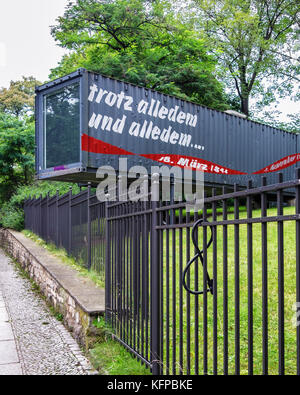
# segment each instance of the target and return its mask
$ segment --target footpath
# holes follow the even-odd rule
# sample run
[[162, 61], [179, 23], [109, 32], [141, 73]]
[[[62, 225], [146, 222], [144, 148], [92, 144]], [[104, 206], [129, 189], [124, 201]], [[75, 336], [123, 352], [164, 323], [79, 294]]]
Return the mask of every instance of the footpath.
[[31, 282], [20, 273], [0, 248], [0, 375], [86, 375], [94, 372], [89, 362], [85, 357], [77, 343], [63, 325], [50, 312], [45, 302], [32, 288]]

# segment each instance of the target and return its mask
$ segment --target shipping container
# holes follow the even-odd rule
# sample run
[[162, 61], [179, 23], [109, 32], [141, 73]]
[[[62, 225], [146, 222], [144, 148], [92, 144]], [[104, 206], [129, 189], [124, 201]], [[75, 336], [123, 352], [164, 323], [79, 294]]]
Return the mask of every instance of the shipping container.
[[300, 158], [298, 154], [298, 136], [284, 131], [223, 112], [207, 108], [188, 101], [87, 71], [81, 68], [74, 73], [36, 88], [36, 171], [38, 179], [48, 179], [80, 183], [97, 182], [96, 173], [100, 166], [110, 166], [116, 170], [119, 170], [119, 159], [128, 158], [128, 169], [137, 165], [146, 167], [150, 174], [152, 166], [166, 165], [170, 167], [189, 168], [193, 170], [203, 172], [206, 185], [217, 186], [238, 184], [244, 188], [250, 178], [255, 186], [260, 185], [260, 174], [265, 174], [268, 178], [268, 182], [276, 182], [276, 171], [283, 171], [285, 179], [291, 179], [294, 175], [295, 165]]

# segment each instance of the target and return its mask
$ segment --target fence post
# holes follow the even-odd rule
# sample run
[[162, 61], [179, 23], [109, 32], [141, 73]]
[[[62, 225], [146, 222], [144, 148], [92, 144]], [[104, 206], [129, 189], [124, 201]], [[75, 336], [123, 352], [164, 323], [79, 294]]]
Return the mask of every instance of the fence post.
[[151, 346], [151, 355], [152, 371], [153, 375], [160, 375], [162, 371], [160, 353], [161, 349], [160, 338], [160, 302], [161, 304], [160, 295], [160, 260], [159, 237], [159, 232], [156, 228], [158, 224], [158, 212], [157, 212], [159, 197], [159, 174], [153, 174], [151, 186], [152, 190], [152, 227], [151, 231], [152, 235], [151, 240], [151, 339], [152, 337]]
[[110, 324], [111, 318], [111, 267], [110, 263], [111, 241], [110, 231], [109, 212], [109, 194], [106, 195], [105, 208], [105, 244], [106, 248], [105, 255], [105, 314], [106, 322]]
[[87, 250], [88, 266], [88, 270], [92, 269], [91, 268], [91, 218], [90, 205], [91, 187], [91, 182], [88, 183], [87, 203], [87, 223], [88, 227], [87, 232], [87, 241], [88, 247], [87, 245], [88, 252]]
[[[278, 252], [278, 344], [279, 358], [278, 375], [284, 375], [285, 369], [285, 364], [284, 357], [285, 359], [284, 329], [284, 234], [283, 232], [284, 228], [283, 221], [277, 221], [277, 230]], [[283, 216], [283, 192], [279, 189], [277, 192], [277, 216]], [[283, 182], [283, 173], [278, 173], [278, 182], [279, 184]]]
[[[262, 328], [262, 346], [263, 368], [263, 375], [268, 375], [268, 312], [268, 257], [267, 234], [267, 223], [261, 223], [262, 251]], [[264, 191], [261, 195], [261, 217], [267, 217], [267, 196]], [[262, 186], [267, 186], [267, 179], [264, 175], [262, 178]]]
[[[37, 234], [38, 234], [38, 226], [37, 215], [34, 215], [34, 233]], [[35, 195], [34, 198], [34, 210], [36, 213], [37, 201], [37, 195]]]
[[48, 244], [48, 233], [49, 235], [48, 228], [49, 217], [48, 208], [49, 192], [47, 192], [46, 197], [46, 206], [45, 223], [46, 223], [45, 226], [45, 240]]
[[27, 229], [26, 226], [26, 218], [27, 212], [26, 214], [27, 206], [26, 208], [27, 200], [28, 199], [26, 199], [23, 204], [24, 216], [24, 228]]
[[[149, 266], [148, 268], [149, 262], [148, 248], [149, 226], [148, 228], [149, 221], [148, 214], [145, 213], [143, 219], [142, 232], [143, 236], [142, 237], [143, 248], [142, 263], [142, 290], [143, 294], [142, 299], [142, 313], [143, 319], [148, 319], [148, 312], [149, 290], [148, 282], [149, 274]], [[145, 174], [143, 182], [143, 209], [145, 212], [148, 210], [149, 194], [149, 176]]]
[[59, 191], [57, 188], [56, 199], [56, 246], [59, 247], [59, 209], [58, 205], [59, 201]]
[[68, 209], [69, 213], [68, 220], [69, 218], [68, 230], [69, 234], [68, 235], [68, 250], [69, 255], [71, 255], [72, 243], [72, 216], [71, 218], [72, 212], [72, 187], [70, 187], [69, 190], [69, 202]]
[[[297, 219], [296, 222], [296, 305], [295, 312], [297, 318], [300, 310], [300, 219]], [[297, 334], [297, 374], [300, 375], [300, 323], [298, 318], [296, 322], [297, 328], [296, 330]], [[296, 185], [296, 215], [300, 216], [300, 184]], [[296, 171], [296, 179], [300, 182], [300, 167]]]
[[[171, 174], [170, 179], [170, 204], [173, 205], [175, 200], [175, 183], [174, 174]], [[175, 211], [173, 210], [171, 210], [170, 217], [170, 224], [173, 225], [174, 225], [175, 221]]]
[[28, 228], [31, 232], [32, 230], [32, 209], [31, 207], [32, 203], [32, 199], [30, 195], [29, 198], [29, 202], [28, 202], [29, 204], [28, 209], [29, 213], [28, 218]]
[[42, 222], [42, 194], [40, 194], [40, 198], [39, 211], [39, 236], [42, 237], [43, 237], [42, 224], [43, 220]]

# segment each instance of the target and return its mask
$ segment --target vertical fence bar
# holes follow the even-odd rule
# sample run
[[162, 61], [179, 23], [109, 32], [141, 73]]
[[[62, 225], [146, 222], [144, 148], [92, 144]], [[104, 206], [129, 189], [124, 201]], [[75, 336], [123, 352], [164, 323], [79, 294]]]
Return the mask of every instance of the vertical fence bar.
[[[223, 224], [223, 369], [224, 375], [228, 375], [228, 226]], [[222, 206], [223, 210], [223, 220], [226, 221], [227, 219], [227, 200], [223, 198]], [[222, 194], [225, 195], [226, 191], [225, 187], [223, 187]]]
[[[300, 309], [300, 219], [297, 219], [296, 222], [296, 312], [295, 310], [296, 317]], [[296, 321], [297, 349], [297, 375], [300, 375], [300, 324], [299, 317]], [[296, 188], [296, 216], [300, 216], [300, 171], [299, 167], [296, 171], [296, 178], [298, 181]]]
[[[122, 301], [121, 296], [122, 298], [121, 291], [121, 271], [122, 261], [121, 254], [122, 256], [121, 245], [121, 232], [120, 225], [119, 221], [114, 220], [116, 232], [115, 240], [116, 244], [115, 267], [116, 273], [115, 271], [116, 277], [116, 313], [116, 325], [119, 337], [121, 334], [121, 328], [122, 330], [121, 321]], [[119, 216], [120, 214], [120, 205], [115, 206], [115, 216]]]
[[69, 190], [68, 208], [69, 213], [68, 220], [69, 218], [68, 231], [68, 243], [69, 255], [71, 255], [72, 247], [72, 187], [70, 187]]
[[[166, 300], [166, 340], [165, 338], [166, 346], [166, 359], [165, 357], [166, 374], [169, 375], [170, 373], [170, 232], [168, 228], [166, 231], [166, 260], [165, 258], [166, 264]], [[170, 223], [170, 218], [169, 211], [166, 210], [165, 213], [166, 218], [165, 219], [167, 225], [171, 224]]]
[[38, 234], [41, 238], [42, 236], [42, 194], [40, 194], [39, 203], [39, 222], [38, 224], [39, 228], [39, 232]]
[[[262, 223], [261, 228], [262, 226], [262, 339], [263, 361], [263, 375], [268, 375], [268, 262], [267, 239], [267, 223]], [[261, 193], [261, 216], [266, 218], [267, 214], [267, 198], [266, 193]], [[266, 186], [267, 182], [266, 177], [262, 177], [262, 186]]]
[[[199, 305], [199, 300], [200, 298], [198, 294], [193, 296], [194, 302], [194, 341], [194, 363], [195, 375], [199, 375], [199, 348], [201, 349], [199, 346], [199, 316], [202, 316], [198, 313], [200, 312]], [[199, 289], [199, 272], [198, 261], [195, 267], [194, 285], [194, 289], [197, 290]], [[195, 230], [195, 238], [199, 244], [199, 236], [198, 227]], [[194, 220], [195, 222], [199, 219], [198, 215], [198, 211], [194, 211]], [[202, 351], [204, 351], [205, 347], [205, 341], [203, 338], [203, 344]], [[194, 254], [198, 253], [195, 246], [194, 248]], [[202, 317], [204, 319], [204, 308], [203, 306]], [[205, 227], [203, 227], [203, 236], [204, 238], [204, 231]], [[203, 212], [204, 212], [205, 207], [204, 205]], [[205, 337], [205, 335], [203, 332], [203, 337]], [[203, 305], [204, 303], [204, 297], [203, 299]], [[202, 242], [204, 242], [203, 238]], [[203, 286], [203, 282], [202, 284], [201, 286]], [[204, 361], [204, 354], [203, 359]], [[203, 370], [204, 372], [204, 365]], [[204, 219], [204, 213], [203, 216]], [[203, 248], [204, 251], [204, 245]], [[204, 272], [204, 267], [203, 270]], [[204, 280], [204, 275], [203, 278]]]
[[[191, 297], [189, 292], [187, 292], [186, 299], [186, 323], [187, 321], [186, 330], [186, 343], [187, 341], [186, 350], [186, 363], [187, 367], [186, 374], [188, 375], [190, 374], [191, 366], [191, 352], [190, 354], [191, 346]], [[187, 224], [186, 233], [186, 261], [189, 262], [190, 260], [190, 243], [191, 237], [190, 238], [191, 231], [190, 233], [190, 228], [188, 225], [190, 221], [190, 214], [188, 210], [186, 213], [186, 226]], [[190, 287], [190, 271], [188, 271], [187, 276], [187, 285], [189, 289]]]
[[[277, 221], [278, 245], [278, 332], [279, 354], [279, 367], [278, 369], [279, 375], [284, 375], [285, 368], [284, 343], [284, 242], [283, 225], [283, 221]], [[279, 216], [283, 215], [283, 195], [282, 190], [277, 190], [277, 215]], [[281, 183], [283, 182], [283, 174], [279, 172], [278, 177], [278, 182]]]
[[[145, 344], [146, 352], [145, 356], [147, 360], [149, 357], [149, 223], [149, 215], [145, 213], [144, 219], [145, 245], [146, 243], [145, 250], [145, 290], [144, 294], [145, 300]], [[144, 210], [146, 211], [149, 206], [149, 179], [147, 175], [144, 180], [144, 185], [143, 183], [145, 199], [144, 204]], [[163, 296], [162, 288], [162, 284], [161, 286], [161, 315], [162, 313]], [[162, 347], [163, 343], [163, 339], [161, 337], [161, 358], [163, 358], [163, 352]], [[161, 238], [160, 245], [163, 246], [162, 240], [162, 236]], [[161, 333], [163, 333], [163, 329], [161, 325]], [[164, 232], [159, 232], [161, 236]], [[163, 261], [161, 258], [161, 262]], [[163, 322], [163, 320], [160, 321]]]
[[57, 190], [56, 197], [56, 222], [55, 226], [56, 232], [56, 239], [55, 237], [56, 246], [59, 247], [59, 190]]
[[[253, 239], [252, 224], [248, 222], [247, 227], [247, 252], [248, 274], [248, 374], [253, 376]], [[248, 219], [252, 218], [252, 200], [251, 195], [247, 195], [247, 217]], [[250, 190], [252, 187], [252, 183], [251, 179], [248, 183], [248, 189]]]
[[[235, 276], [235, 374], [238, 375], [240, 374], [240, 267], [239, 256], [240, 252], [239, 247], [239, 225], [235, 223], [234, 228], [234, 254], [235, 270], [234, 268]], [[234, 218], [235, 220], [239, 219], [239, 202], [238, 198], [234, 198]], [[234, 191], [237, 192], [238, 190], [238, 186], [236, 183], [234, 186]]]
[[105, 202], [105, 219], [106, 217], [105, 232], [106, 249], [105, 258], [105, 312], [106, 322], [111, 323], [111, 311], [112, 307], [111, 300], [112, 295], [111, 294], [111, 252], [111, 224], [109, 220], [109, 195], [107, 195]]
[[92, 261], [91, 254], [91, 242], [92, 244], [91, 235], [91, 209], [90, 205], [91, 195], [91, 184], [89, 181], [88, 185], [87, 200], [87, 249], [88, 251], [87, 252], [88, 270], [91, 270]]
[[[137, 279], [136, 283], [137, 289], [137, 299], [136, 303], [137, 313], [137, 350], [140, 354], [140, 334], [141, 326], [140, 313], [141, 291], [140, 287], [141, 283], [141, 261], [140, 252], [141, 248], [140, 244], [141, 240], [140, 215], [136, 215], [137, 233], [137, 242], [136, 246], [137, 250]], [[139, 200], [136, 204], [136, 210], [140, 212], [140, 203]]]
[[[136, 349], [137, 342], [136, 333], [137, 324], [138, 304], [138, 295], [137, 284], [138, 278], [137, 280], [138, 262], [137, 264], [138, 259], [137, 257], [138, 249], [137, 251], [138, 246], [138, 242], [137, 221], [137, 216], [134, 216], [132, 220], [133, 224], [133, 259], [132, 263], [133, 273], [133, 341], [134, 349]], [[133, 205], [135, 204], [134, 202]]]
[[[183, 339], [183, 288], [181, 282], [181, 274], [183, 271], [183, 238], [182, 227], [180, 227], [179, 232], [179, 272], [180, 276], [179, 277], [179, 332], [180, 336], [179, 343], [180, 341], [179, 352], [179, 374], [182, 375], [183, 373]], [[179, 224], [181, 225], [183, 220], [182, 211], [182, 207], [179, 212]]]
[[[203, 374], [206, 375], [208, 374], [208, 331], [207, 308], [207, 226], [203, 226]], [[207, 208], [204, 202], [203, 213], [203, 221], [206, 222], [207, 220]], [[195, 329], [198, 331], [198, 324]]]
[[[120, 284], [120, 293], [121, 305], [120, 309], [121, 313], [120, 320], [120, 326], [121, 324], [120, 333], [121, 338], [124, 342], [125, 338], [125, 301], [124, 294], [125, 288], [124, 284], [125, 278], [125, 251], [126, 253], [124, 241], [125, 243], [125, 227], [124, 218], [121, 219], [120, 228], [120, 242], [119, 247], [121, 251], [120, 258], [120, 277], [121, 275]], [[124, 205], [123, 203], [120, 207], [120, 215], [122, 216], [124, 213]]]
[[[173, 375], [176, 375], [176, 349], [177, 345], [176, 338], [177, 308], [176, 304], [177, 300], [176, 293], [176, 230], [174, 227], [172, 230], [172, 288], [172, 319], [173, 317], [172, 324], [172, 346], [173, 356], [172, 354], [173, 362]], [[175, 210], [171, 208], [171, 224], [174, 225], [175, 221]], [[174, 181], [172, 184], [171, 205], [175, 204], [174, 203]]]
[[[141, 267], [142, 273], [142, 277], [141, 281], [142, 285], [142, 335], [141, 339], [142, 345], [142, 354], [147, 360], [147, 335], [146, 337], [147, 331], [147, 274], [148, 256], [147, 233], [148, 232], [147, 225], [147, 213], [141, 216], [142, 225], [141, 223], [142, 237], [142, 269]], [[142, 190], [143, 197], [142, 200], [142, 207], [143, 211], [147, 211], [148, 189], [148, 176], [145, 176], [143, 181]]]
[[[213, 371], [214, 375], [218, 375], [218, 303], [217, 282], [217, 267], [218, 269], [217, 262], [217, 226], [213, 226], [212, 232], [213, 240]], [[212, 217], [213, 221], [217, 221], [217, 205], [215, 200], [212, 205], [212, 212], [213, 216]], [[215, 198], [216, 194], [216, 190], [217, 189], [213, 188], [212, 194]]]
[[[164, 279], [164, 232], [162, 229], [160, 232], [160, 294], [161, 298], [160, 311], [161, 317], [160, 321], [161, 325], [160, 330], [160, 338], [161, 351], [160, 357], [163, 362], [165, 357], [164, 348], [164, 301], [165, 295], [164, 288], [165, 284]], [[165, 212], [161, 211], [158, 217], [158, 224], [161, 225], [163, 224], [163, 219], [164, 213]], [[161, 373], [164, 374], [163, 367]]]
[[47, 195], [46, 210], [46, 241], [49, 242], [49, 241], [50, 235], [49, 237], [50, 231], [50, 218], [49, 205], [49, 201], [50, 195], [48, 191]]
[[[133, 344], [133, 319], [132, 317], [134, 313], [133, 310], [133, 302], [134, 304], [133, 295], [133, 278], [134, 280], [133, 271], [134, 267], [133, 262], [134, 252], [133, 254], [134, 241], [133, 243], [134, 235], [134, 217], [131, 217], [129, 221], [129, 230], [130, 250], [130, 296], [129, 300], [130, 304], [130, 311], [131, 315], [130, 324], [130, 345], [132, 348]], [[130, 211], [133, 203], [129, 203], [130, 205]]]
[[152, 372], [155, 376], [161, 374], [160, 341], [160, 291], [160, 270], [159, 237], [159, 232], [156, 228], [158, 224], [158, 212], [157, 212], [159, 197], [159, 175], [154, 173], [152, 180], [152, 226], [151, 233], [152, 231], [151, 272], [152, 291], [151, 298], [151, 318], [152, 316], [151, 325], [152, 329], [151, 332], [152, 336], [151, 349], [151, 354]]

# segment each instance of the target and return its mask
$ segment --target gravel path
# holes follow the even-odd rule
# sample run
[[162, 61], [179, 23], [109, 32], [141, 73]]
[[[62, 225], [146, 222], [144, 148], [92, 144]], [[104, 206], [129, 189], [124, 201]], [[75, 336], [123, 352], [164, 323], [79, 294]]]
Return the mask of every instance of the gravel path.
[[[15, 267], [15, 266], [0, 248], [0, 299], [2, 299], [4, 308], [6, 307], [8, 318], [11, 324], [14, 336], [21, 369], [24, 375], [85, 375], [94, 373], [88, 361], [84, 356], [76, 342], [62, 324], [51, 315], [45, 302], [37, 293], [32, 290], [32, 286], [29, 280], [25, 278]], [[0, 327], [0, 340], [1, 338], [1, 325]], [[2, 341], [2, 347], [6, 346]]]

